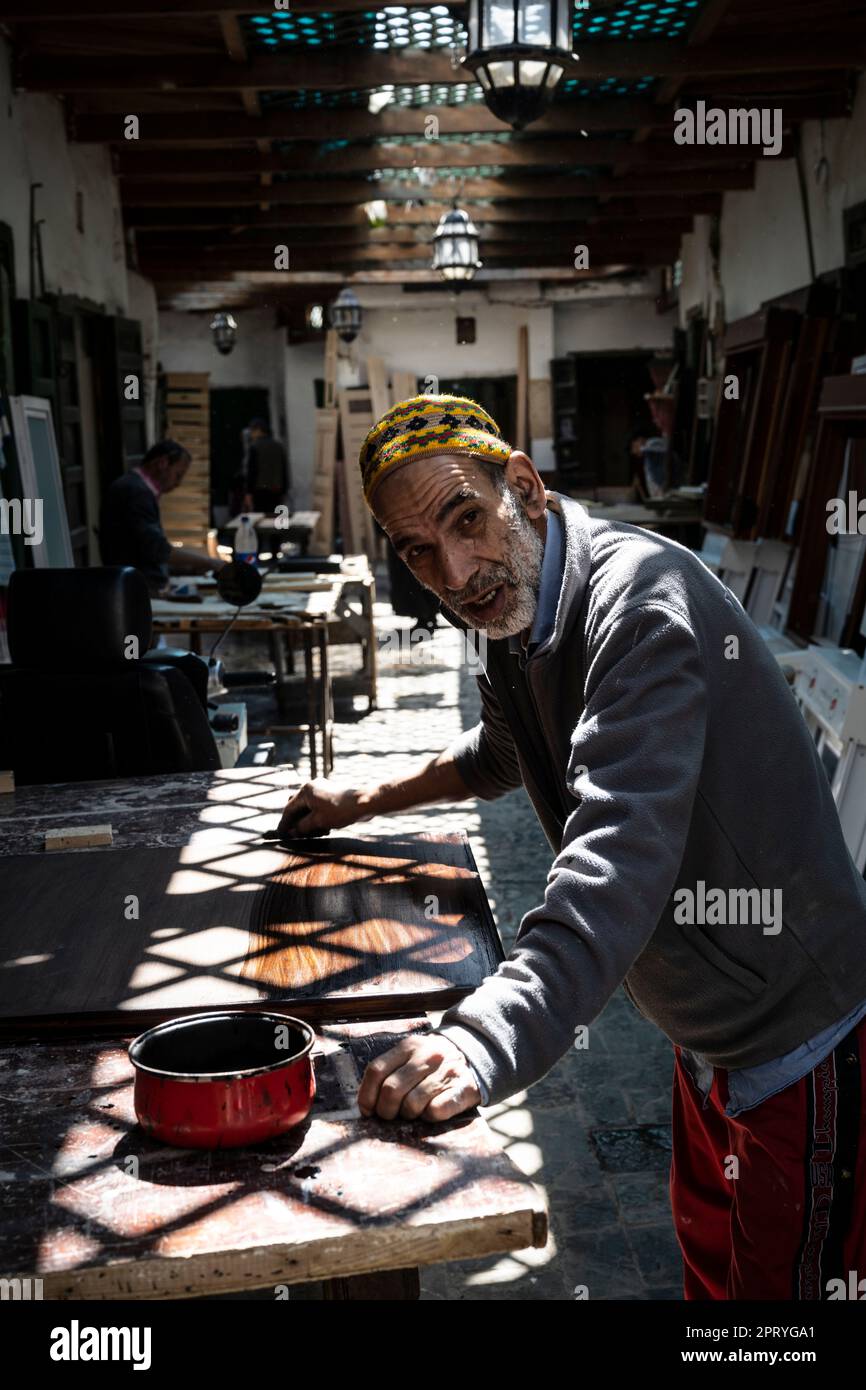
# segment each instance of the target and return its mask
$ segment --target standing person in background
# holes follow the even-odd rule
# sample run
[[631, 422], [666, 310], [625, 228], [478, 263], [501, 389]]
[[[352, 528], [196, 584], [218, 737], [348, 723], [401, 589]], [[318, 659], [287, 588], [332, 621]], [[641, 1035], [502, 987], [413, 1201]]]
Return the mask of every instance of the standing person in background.
[[250, 444], [246, 457], [246, 479], [242, 510], [262, 512], [268, 515], [272, 514], [277, 506], [286, 501], [291, 489], [291, 480], [287, 456], [283, 444], [271, 435], [269, 426], [263, 418], [256, 417], [248, 425]]

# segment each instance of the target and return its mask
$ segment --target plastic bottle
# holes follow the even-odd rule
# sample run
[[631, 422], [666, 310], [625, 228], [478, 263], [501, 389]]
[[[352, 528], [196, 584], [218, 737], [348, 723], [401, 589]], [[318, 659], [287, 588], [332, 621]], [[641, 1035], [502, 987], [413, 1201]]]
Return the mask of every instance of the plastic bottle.
[[234, 560], [256, 565], [258, 556], [258, 547], [256, 528], [251, 523], [248, 515], [241, 515], [234, 544]]

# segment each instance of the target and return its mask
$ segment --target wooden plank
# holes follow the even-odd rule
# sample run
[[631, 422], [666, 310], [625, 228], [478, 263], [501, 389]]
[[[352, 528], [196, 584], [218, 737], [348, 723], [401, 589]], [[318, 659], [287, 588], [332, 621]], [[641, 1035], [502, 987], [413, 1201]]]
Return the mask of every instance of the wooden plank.
[[[447, 142], [424, 140], [392, 147], [387, 150], [387, 168], [467, 169], [490, 164], [526, 171], [536, 168], [557, 168], [562, 171], [576, 165], [636, 167], [643, 170], [668, 165], [676, 169], [729, 164], [733, 161], [729, 145], [680, 145], [663, 140], [637, 145], [618, 140], [541, 140], [530, 136], [515, 143], [451, 140]], [[125, 188], [132, 181], [184, 179], [197, 181], [220, 180], [226, 173], [226, 155], [220, 151], [178, 150], [140, 150], [127, 146], [117, 154], [120, 177]], [[303, 146], [278, 154], [237, 151], [231, 157], [231, 176], [292, 173], [307, 176], [310, 171], [310, 152]], [[315, 164], [322, 174], [370, 173], [381, 168], [386, 157], [381, 144], [357, 145], [320, 153]], [[779, 158], [791, 158], [791, 137], [783, 137]]]
[[326, 333], [325, 348], [324, 381], [324, 408], [330, 408], [336, 405], [336, 390], [338, 347], [338, 338], [335, 329], [328, 329]]
[[364, 498], [360, 469], [358, 461], [363, 440], [375, 421], [371, 394], [368, 387], [339, 390], [338, 395], [342, 443], [343, 483], [346, 508], [343, 516], [350, 539], [344, 537], [345, 553], [365, 553], [372, 561], [376, 552], [375, 535], [371, 514]]
[[336, 480], [337, 437], [339, 424], [339, 412], [335, 406], [316, 410], [316, 423], [314, 449], [314, 469], [311, 501], [313, 508], [320, 513], [309, 546], [313, 554], [326, 555], [332, 553], [334, 540], [334, 511]]
[[517, 359], [517, 385], [515, 438], [514, 445], [515, 449], [526, 452], [528, 445], [528, 327], [521, 324], [518, 328]]
[[[357, 140], [388, 136], [424, 136], [429, 113], [422, 108], [390, 107], [374, 114], [362, 108], [342, 108], [338, 111], [319, 108], [267, 112], [253, 122], [241, 111], [219, 110], [203, 111], [184, 110], [182, 123], [171, 113], [149, 112], [140, 132], [139, 144], [247, 145], [258, 133], [267, 140], [300, 140], [316, 142], [334, 139]], [[581, 103], [581, 126], [589, 130], [621, 130], [641, 126], [668, 130], [672, 128], [673, 106], [657, 106], [646, 99], [614, 98]], [[479, 101], [437, 109], [440, 134], [479, 134], [500, 132], [503, 124]], [[101, 143], [116, 142], [121, 138], [122, 118], [112, 112], [75, 113], [72, 126], [74, 140]], [[557, 103], [530, 127], [536, 134], [574, 133], [574, 111], [565, 103]], [[820, 116], [823, 110], [816, 105], [813, 114]]]
[[553, 433], [552, 408], [552, 384], [550, 379], [534, 379], [529, 381], [529, 400], [528, 404], [529, 420], [529, 435], [533, 443], [537, 440], [552, 437]]
[[476, 986], [502, 959], [501, 946], [465, 836], [359, 837], [295, 842], [290, 850], [272, 842], [246, 840], [230, 829], [206, 831], [183, 848], [107, 849], [0, 858], [0, 1032], [94, 1025], [138, 1027], [197, 1008], [278, 1003], [287, 1009], [328, 1000], [348, 1015], [363, 1017], [368, 1004], [386, 996], [412, 997], [415, 1008], [444, 1007]]
[[[754, 166], [741, 164], [717, 164], [680, 173], [662, 167], [630, 172], [628, 179], [590, 175], [581, 179], [579, 189], [573, 177], [544, 178], [543, 199], [573, 201], [576, 196], [638, 196], [671, 198], [675, 194], [752, 189], [754, 185]], [[219, 184], [124, 182], [124, 206], [139, 210], [151, 208], [232, 208], [260, 203], [262, 190], [250, 180], [225, 178]], [[269, 189], [268, 200], [271, 205], [308, 207], [316, 205], [362, 204], [370, 200], [370, 182], [350, 179], [316, 180], [298, 178]], [[509, 173], [505, 176], [467, 179], [460, 194], [463, 203], [489, 199], [526, 201], [539, 198], [538, 180]], [[389, 202], [406, 203], [412, 188], [404, 181], [382, 180], [376, 187], [376, 196]], [[445, 179], [425, 185], [425, 194], [435, 201], [448, 200], [450, 189]]]
[[[225, 14], [262, 14], [261, 1], [241, 0], [128, 0], [122, 11], [124, 18], [178, 19], [184, 16], [217, 16]], [[29, 8], [19, 0], [12, 0], [4, 9], [4, 18], [14, 18], [23, 22], [49, 18], [60, 20], [95, 18], [114, 20], [119, 16], [116, 0], [32, 0]], [[350, 12], [367, 8], [369, 0], [329, 0], [329, 11]], [[291, 0], [292, 14], [317, 14], [321, 9], [320, 0]], [[429, 0], [405, 0], [404, 8], [429, 7]]]
[[205, 549], [210, 521], [210, 440], [209, 417], [209, 373], [168, 373], [165, 378], [166, 396], [167, 432], [191, 453], [191, 464], [179, 488], [161, 497], [160, 514], [163, 527], [170, 541]]
[[269, 828], [279, 816], [290, 791], [299, 785], [299, 777], [289, 765], [279, 767], [222, 769], [217, 771], [58, 784], [53, 786], [21, 785], [7, 802], [0, 801], [0, 858], [23, 854], [41, 854], [45, 830], [56, 825], [112, 822], [114, 848], [188, 844], [192, 835], [220, 819], [229, 822], [249, 816], [245, 827], [257, 834]]
[[90, 1043], [0, 1048], [4, 1080], [4, 1123], [0, 1146], [0, 1238], [4, 1253], [4, 1275], [43, 1279], [45, 1299], [139, 1299], [193, 1296], [364, 1274], [545, 1245], [547, 1228], [542, 1196], [514, 1165], [477, 1111], [437, 1126], [359, 1118], [356, 1091], [367, 1062], [424, 1023], [394, 1019], [375, 1029], [362, 1025], [321, 1027], [314, 1052], [317, 1094], [309, 1122], [266, 1146], [215, 1153], [177, 1150], [148, 1139], [135, 1124], [131, 1067], [123, 1044]]
[[[149, 56], [81, 56], [71, 65], [65, 55], [45, 55], [31, 51], [19, 56], [15, 71], [16, 84], [34, 92], [152, 92], [171, 87], [193, 92], [285, 90], [294, 86], [336, 91], [377, 87], [383, 81], [380, 53], [352, 51], [349, 62], [338, 46], [300, 54], [256, 55], [244, 64], [212, 56], [168, 55], [155, 65]], [[866, 66], [866, 43], [860, 34], [824, 32], [807, 45], [798, 37], [775, 36], [771, 47], [728, 39], [695, 46], [668, 40], [598, 41], [581, 48], [580, 76], [583, 81], [684, 75], [692, 80], [715, 74], [816, 73], [840, 71]], [[465, 80], [465, 74], [454, 68], [449, 51], [401, 49], [388, 55], [388, 80], [395, 85], [456, 84]]]
[[174, 392], [179, 392], [199, 390], [207, 390], [210, 373], [189, 373], [171, 372], [167, 390]]
[[396, 404], [413, 397], [418, 393], [418, 378], [415, 372], [400, 369], [392, 372], [392, 404]]
[[368, 383], [372, 401], [374, 420], [378, 421], [388, 410], [390, 402], [387, 374], [383, 359], [377, 356], [370, 356], [366, 359]]

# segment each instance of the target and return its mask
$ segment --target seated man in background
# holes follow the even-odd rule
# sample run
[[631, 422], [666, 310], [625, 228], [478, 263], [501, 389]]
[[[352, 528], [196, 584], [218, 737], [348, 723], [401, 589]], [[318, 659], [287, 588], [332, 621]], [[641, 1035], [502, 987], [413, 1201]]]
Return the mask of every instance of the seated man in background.
[[178, 573], [204, 573], [214, 568], [215, 561], [204, 552], [189, 547], [172, 545], [162, 527], [159, 508], [159, 496], [177, 488], [182, 482], [190, 463], [190, 455], [181, 445], [169, 438], [152, 445], [139, 465], [115, 480], [108, 489], [102, 507], [99, 536], [103, 565], [131, 565], [144, 574], [152, 593], [159, 593], [167, 587], [170, 571]]

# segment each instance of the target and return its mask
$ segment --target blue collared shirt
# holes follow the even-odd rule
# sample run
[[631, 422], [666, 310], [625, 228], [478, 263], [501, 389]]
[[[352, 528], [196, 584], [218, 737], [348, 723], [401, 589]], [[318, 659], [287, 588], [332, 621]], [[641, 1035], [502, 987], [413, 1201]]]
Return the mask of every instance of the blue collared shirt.
[[527, 655], [546, 641], [553, 632], [562, 584], [564, 558], [562, 524], [555, 511], [548, 509], [546, 514], [547, 520], [547, 530], [540, 577], [539, 590], [536, 612], [527, 646]]
[[[849, 1033], [866, 1015], [866, 1000], [842, 1019], [779, 1058], [748, 1068], [727, 1070], [728, 1099], [725, 1113], [732, 1118], [760, 1104], [801, 1079], [828, 1057]], [[681, 1058], [706, 1103], [714, 1076], [714, 1068], [701, 1056], [682, 1050]]]

